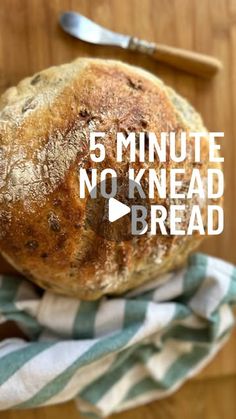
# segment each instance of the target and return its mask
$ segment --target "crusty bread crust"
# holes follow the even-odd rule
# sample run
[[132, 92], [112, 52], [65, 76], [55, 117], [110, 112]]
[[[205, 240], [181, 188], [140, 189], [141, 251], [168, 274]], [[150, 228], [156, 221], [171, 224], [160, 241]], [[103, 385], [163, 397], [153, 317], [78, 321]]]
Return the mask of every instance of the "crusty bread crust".
[[[130, 163], [127, 156], [124, 162], [118, 164], [114, 153], [116, 132], [149, 131], [158, 134], [163, 131], [206, 131], [198, 114], [187, 102], [150, 73], [120, 62], [95, 59], [78, 59], [72, 63], [50, 68], [22, 81], [18, 85], [7, 90], [0, 100], [0, 250], [7, 260], [26, 276], [44, 288], [83, 299], [95, 299], [105, 294], [121, 293], [184, 263], [188, 254], [197, 246], [201, 238], [198, 234], [191, 236], [168, 236], [136, 237], [132, 240], [118, 243], [105, 240], [84, 226], [86, 201], [78, 198], [78, 168], [113, 167], [122, 176], [130, 166], [137, 169], [153, 167], [157, 170], [164, 166], [158, 163]], [[88, 138], [91, 131], [106, 131], [106, 159], [97, 166], [90, 161]], [[187, 183], [191, 173], [192, 164], [189, 157], [184, 164]], [[203, 178], [209, 166], [206, 158], [199, 166]], [[209, 156], [206, 140], [204, 155]], [[166, 166], [171, 169], [175, 165], [169, 161]], [[171, 202], [167, 199], [164, 203], [168, 209]], [[208, 202], [201, 203], [204, 212]], [[183, 224], [187, 224], [189, 209]]]

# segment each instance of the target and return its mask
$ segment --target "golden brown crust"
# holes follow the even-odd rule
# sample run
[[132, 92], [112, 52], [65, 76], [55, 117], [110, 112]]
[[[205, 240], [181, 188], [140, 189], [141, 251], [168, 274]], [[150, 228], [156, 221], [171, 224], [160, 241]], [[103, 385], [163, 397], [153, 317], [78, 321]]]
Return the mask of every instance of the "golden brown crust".
[[[89, 157], [88, 140], [90, 131], [106, 131], [106, 159], [97, 168], [113, 167], [122, 175], [130, 165], [127, 155], [123, 163], [116, 163], [114, 152], [114, 142], [117, 131], [150, 131], [158, 134], [162, 131], [182, 131], [204, 129], [200, 118], [190, 105], [155, 77], [145, 71], [114, 61], [80, 59], [70, 64], [51, 68], [23, 81], [5, 93], [0, 100], [0, 248], [2, 253], [18, 270], [43, 287], [68, 295], [77, 296], [82, 299], [94, 299], [108, 293], [120, 293], [137, 285], [184, 262], [188, 254], [199, 242], [201, 236], [185, 237], [140, 237], [127, 242], [118, 243], [104, 240], [91, 230], [84, 227], [85, 213], [85, 200], [78, 199], [78, 167], [88, 168], [93, 165]], [[193, 166], [188, 160], [183, 167], [190, 173]], [[205, 161], [201, 168], [203, 176], [209, 166]], [[140, 163], [132, 166], [137, 169], [150, 166]], [[158, 170], [158, 162], [153, 165]], [[169, 161], [168, 167], [173, 167]]]

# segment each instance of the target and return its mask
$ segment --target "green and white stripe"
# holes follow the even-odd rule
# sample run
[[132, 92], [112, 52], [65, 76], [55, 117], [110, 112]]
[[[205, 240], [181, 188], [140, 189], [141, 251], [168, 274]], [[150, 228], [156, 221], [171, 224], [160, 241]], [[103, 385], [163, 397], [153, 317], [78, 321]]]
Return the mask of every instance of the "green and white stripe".
[[190, 257], [187, 268], [164, 276], [120, 297], [106, 298], [93, 302], [84, 302], [46, 292], [42, 294], [41, 290], [34, 285], [17, 277], [0, 276], [0, 324], [13, 319], [29, 337], [30, 341], [14, 338], [0, 342], [0, 409], [19, 408], [26, 408], [59, 403], [74, 398], [80, 410], [93, 416], [103, 416], [169, 395], [179, 387], [185, 380], [198, 372], [217, 352], [226, 340], [234, 324], [232, 306], [236, 301], [236, 270], [231, 264], [202, 254], [196, 254]]

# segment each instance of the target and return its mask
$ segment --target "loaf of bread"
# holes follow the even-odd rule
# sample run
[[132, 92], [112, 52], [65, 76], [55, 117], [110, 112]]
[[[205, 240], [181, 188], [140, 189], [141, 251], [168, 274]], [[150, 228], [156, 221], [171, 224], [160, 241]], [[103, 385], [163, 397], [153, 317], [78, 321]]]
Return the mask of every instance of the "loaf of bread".
[[[99, 166], [118, 168], [114, 153], [116, 132], [144, 131], [153, 132], [158, 136], [162, 131], [206, 131], [198, 114], [188, 103], [160, 80], [146, 71], [120, 62], [96, 59], [78, 59], [72, 63], [50, 68], [22, 81], [18, 85], [7, 90], [0, 100], [0, 252], [18, 271], [42, 287], [59, 293], [87, 300], [96, 299], [106, 294], [120, 294], [185, 263], [188, 255], [198, 244], [202, 237], [197, 233], [191, 236], [142, 236], [120, 242], [107, 240], [85, 225], [86, 202], [78, 196], [78, 167], [91, 168], [88, 140], [90, 131], [106, 132], [106, 158]], [[199, 166], [204, 177], [208, 168], [208, 145], [206, 140], [203, 147], [206, 157]], [[128, 159], [119, 167], [119, 174], [126, 173], [130, 163]], [[190, 174], [193, 163], [187, 158], [183, 166]], [[204, 210], [210, 202], [206, 200], [201, 204], [204, 218]], [[136, 168], [148, 167], [148, 163], [136, 163]], [[151, 164], [158, 172], [159, 166], [158, 161]], [[167, 198], [164, 203], [167, 209], [171, 202]], [[171, 160], [165, 167], [172, 168]]]

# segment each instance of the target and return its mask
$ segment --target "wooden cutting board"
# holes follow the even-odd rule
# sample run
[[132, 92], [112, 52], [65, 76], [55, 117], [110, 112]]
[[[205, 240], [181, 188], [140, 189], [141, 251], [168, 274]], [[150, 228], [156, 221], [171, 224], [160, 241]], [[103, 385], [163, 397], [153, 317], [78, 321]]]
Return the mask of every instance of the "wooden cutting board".
[[[235, 205], [236, 201], [236, 173], [235, 169], [236, 147], [234, 140], [236, 136], [236, 0], [0, 0], [0, 93], [23, 78], [49, 66], [64, 63], [80, 56], [88, 56], [120, 59], [135, 65], [139, 65], [159, 76], [168, 84], [173, 87], [181, 94], [188, 98], [202, 115], [210, 131], [225, 131], [224, 147], [226, 189], [225, 194], [225, 227], [223, 235], [206, 240], [201, 250], [236, 264], [236, 252], [234, 244], [236, 229]], [[202, 373], [171, 397], [125, 413], [113, 416], [125, 419], [146, 417], [152, 419], [169, 418], [214, 419], [221, 418], [234, 419], [236, 415], [236, 332], [231, 338], [222, 351]], [[57, 22], [59, 13], [66, 10], [78, 11], [113, 30], [138, 36], [148, 40], [185, 48], [214, 55], [223, 61], [224, 70], [211, 81], [202, 80], [173, 70], [154, 61], [149, 57], [121, 50], [88, 45], [71, 38], [60, 30]], [[73, 419], [79, 416], [72, 402], [64, 405], [19, 412], [15, 411], [0, 413], [0, 419], [49, 419], [69, 417]], [[4, 261], [0, 259], [0, 273], [13, 271]]]

